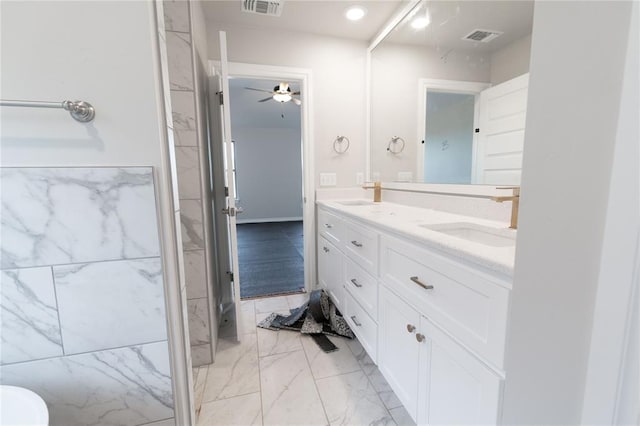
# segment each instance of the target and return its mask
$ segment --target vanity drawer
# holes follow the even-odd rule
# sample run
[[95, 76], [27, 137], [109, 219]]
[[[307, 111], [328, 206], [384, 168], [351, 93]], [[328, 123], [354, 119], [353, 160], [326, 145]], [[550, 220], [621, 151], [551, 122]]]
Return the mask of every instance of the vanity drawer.
[[423, 314], [469, 348], [501, 369], [504, 359], [504, 349], [509, 298], [509, 290], [493, 281], [491, 277], [460, 263], [413, 244], [383, 235], [381, 243], [381, 275], [383, 285], [391, 288], [413, 305]]
[[365, 311], [358, 303], [349, 292], [345, 292], [345, 318], [347, 322], [373, 362], [377, 363], [377, 324]]
[[377, 319], [378, 295], [378, 286], [377, 279], [373, 277], [350, 259], [345, 258], [344, 281], [344, 286], [371, 317], [375, 322]]
[[353, 260], [376, 277], [378, 274], [378, 260], [379, 234], [371, 229], [352, 222], [344, 221], [344, 249], [346, 254]]
[[343, 237], [343, 221], [338, 216], [323, 209], [318, 209], [318, 223], [317, 221], [318, 232], [334, 244], [339, 246], [341, 244]]

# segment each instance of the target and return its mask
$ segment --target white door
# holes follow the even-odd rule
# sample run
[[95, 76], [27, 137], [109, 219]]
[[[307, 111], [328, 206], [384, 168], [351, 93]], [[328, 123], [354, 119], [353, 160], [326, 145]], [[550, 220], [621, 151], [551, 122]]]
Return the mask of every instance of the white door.
[[240, 279], [238, 263], [236, 216], [241, 210], [236, 205], [235, 183], [232, 140], [231, 133], [226, 38], [226, 32], [220, 32], [220, 51], [221, 57], [220, 66], [215, 68], [214, 73], [210, 78], [210, 96], [209, 101], [211, 158], [210, 158], [214, 220], [216, 227], [216, 256], [219, 267], [219, 282], [217, 298], [218, 306], [222, 306], [220, 325], [222, 335], [234, 336], [239, 340], [243, 336], [240, 300]]
[[343, 294], [344, 290], [342, 286], [342, 256], [336, 247], [325, 239], [323, 235], [318, 240], [317, 254], [318, 260], [318, 278], [320, 286], [328, 292], [339, 310], [343, 311]]
[[525, 74], [511, 80], [482, 91], [480, 95], [480, 111], [474, 183], [497, 185], [519, 185], [521, 174], [529, 75]]
[[484, 425], [497, 424], [502, 380], [475, 357], [435, 326], [427, 318], [421, 317], [420, 332], [425, 334], [429, 340], [431, 345], [429, 360], [423, 360], [429, 363], [429, 372], [425, 378], [429, 381], [426, 390], [426, 395], [422, 393], [419, 404], [421, 410], [419, 424], [442, 425]]
[[[420, 354], [421, 346], [417, 339], [417, 333], [425, 334], [419, 331], [420, 321], [420, 316], [416, 311], [394, 294], [385, 288], [380, 286], [379, 317], [378, 364], [380, 370], [414, 421], [417, 419], [418, 388], [420, 380]], [[422, 340], [422, 345], [429, 345], [428, 341]]]

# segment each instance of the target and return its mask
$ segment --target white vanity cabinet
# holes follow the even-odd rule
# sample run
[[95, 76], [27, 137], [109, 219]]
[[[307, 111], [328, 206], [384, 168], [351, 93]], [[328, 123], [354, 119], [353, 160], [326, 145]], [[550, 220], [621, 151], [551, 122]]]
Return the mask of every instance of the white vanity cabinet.
[[443, 425], [448, 424], [484, 425], [497, 423], [502, 385], [502, 378], [490, 369], [402, 299], [387, 288], [381, 287], [381, 292], [379, 333], [380, 337], [378, 364], [380, 370], [412, 418], [419, 424]]
[[371, 225], [369, 221], [359, 219], [357, 214], [341, 214], [340, 209], [328, 209], [318, 206], [318, 271], [320, 284], [328, 290], [361, 343], [413, 419], [420, 425], [465, 424], [498, 424], [504, 375], [504, 352], [510, 291], [510, 281], [504, 274], [468, 261], [463, 257], [446, 253], [415, 237], [398, 233], [383, 224]]
[[377, 358], [377, 346], [378, 332], [377, 325], [379, 236], [378, 232], [327, 210], [318, 207], [318, 282], [329, 294], [370, 357], [375, 362]]

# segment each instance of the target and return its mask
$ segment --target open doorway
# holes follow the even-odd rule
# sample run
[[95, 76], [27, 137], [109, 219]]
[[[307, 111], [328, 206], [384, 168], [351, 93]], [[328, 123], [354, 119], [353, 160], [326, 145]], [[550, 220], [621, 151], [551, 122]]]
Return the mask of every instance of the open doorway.
[[[302, 137], [301, 111], [296, 93], [301, 86], [298, 80], [272, 80], [257, 78], [232, 78], [228, 81], [231, 110], [231, 133], [233, 137], [233, 149], [232, 166], [236, 179], [236, 204], [244, 209], [237, 219], [238, 253], [240, 281], [240, 291], [242, 299], [305, 291], [305, 281], [303, 205], [304, 205], [303, 186]], [[294, 96], [284, 96], [285, 103], [273, 98], [274, 92], [290, 93]]]

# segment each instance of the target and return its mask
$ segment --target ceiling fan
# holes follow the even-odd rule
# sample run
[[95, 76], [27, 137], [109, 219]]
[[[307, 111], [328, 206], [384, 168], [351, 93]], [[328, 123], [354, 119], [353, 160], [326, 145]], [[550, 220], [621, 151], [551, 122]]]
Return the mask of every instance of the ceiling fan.
[[284, 103], [291, 101], [297, 105], [301, 105], [301, 100], [293, 96], [300, 96], [300, 91], [292, 92], [290, 88], [288, 83], [282, 81], [280, 84], [274, 87], [273, 91], [255, 88], [245, 87], [245, 89], [263, 92], [272, 94], [268, 97], [260, 100], [257, 102], [265, 102], [272, 99], [277, 102]]

